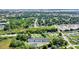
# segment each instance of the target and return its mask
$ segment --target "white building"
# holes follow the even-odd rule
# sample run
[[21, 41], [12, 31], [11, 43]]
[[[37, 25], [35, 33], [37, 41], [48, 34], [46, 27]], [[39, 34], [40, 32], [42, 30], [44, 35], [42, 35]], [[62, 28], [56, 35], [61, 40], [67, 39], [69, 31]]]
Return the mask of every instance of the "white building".
[[47, 44], [49, 44], [49, 39], [45, 38], [29, 38], [28, 41], [28, 43], [32, 45], [38, 47], [36, 46], [41, 46]]
[[1, 21], [0, 19], [0, 30], [3, 30], [5, 26], [7, 23], [6, 19], [2, 19]]

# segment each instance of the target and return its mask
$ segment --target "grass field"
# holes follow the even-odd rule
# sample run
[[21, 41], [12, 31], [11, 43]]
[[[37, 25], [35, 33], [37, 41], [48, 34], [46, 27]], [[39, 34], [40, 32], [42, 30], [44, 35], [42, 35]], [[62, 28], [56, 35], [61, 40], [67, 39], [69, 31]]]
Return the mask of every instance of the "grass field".
[[1, 40], [0, 43], [0, 49], [9, 49], [9, 46], [12, 39], [15, 39], [15, 37], [11, 37], [13, 38], [8, 38], [4, 40]]
[[74, 34], [69, 34], [69, 36], [68, 37], [70, 42], [74, 45], [79, 44], [79, 34], [73, 33]]
[[0, 49], [9, 49], [9, 44], [10, 46], [11, 39], [8, 39], [0, 41]]
[[71, 36], [74, 40], [77, 39], [79, 39], [79, 36]]
[[32, 38], [42, 38], [44, 37], [40, 34], [31, 34]]
[[79, 49], [79, 46], [74, 46], [78, 49]]
[[[48, 38], [53, 37], [55, 34], [57, 37], [58, 33], [47, 33], [43, 35], [47, 36], [45, 37]], [[40, 34], [31, 34], [31, 37], [34, 38], [45, 38]]]

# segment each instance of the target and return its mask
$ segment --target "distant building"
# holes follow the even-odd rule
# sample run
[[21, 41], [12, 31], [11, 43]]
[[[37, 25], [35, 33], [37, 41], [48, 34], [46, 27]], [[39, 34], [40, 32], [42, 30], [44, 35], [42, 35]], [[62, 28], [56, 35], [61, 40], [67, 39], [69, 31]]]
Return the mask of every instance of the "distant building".
[[28, 42], [49, 42], [49, 39], [45, 38], [30, 38], [29, 37]]
[[29, 44], [33, 45], [34, 46], [39, 46], [44, 45], [49, 43], [49, 39], [45, 38], [29, 38], [28, 40]]
[[61, 24], [63, 25], [59, 25], [59, 29], [63, 31], [65, 30], [69, 30], [74, 29], [72, 30], [79, 29], [79, 24]]
[[2, 19], [1, 21], [0, 19], [0, 30], [3, 30], [5, 26], [7, 23], [6, 19]]

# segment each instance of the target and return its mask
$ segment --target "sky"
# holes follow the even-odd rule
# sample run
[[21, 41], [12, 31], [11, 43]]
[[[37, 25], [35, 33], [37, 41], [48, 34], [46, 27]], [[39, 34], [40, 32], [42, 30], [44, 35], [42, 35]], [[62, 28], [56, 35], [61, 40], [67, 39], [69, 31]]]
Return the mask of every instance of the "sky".
[[77, 0], [0, 0], [0, 9], [79, 9], [79, 1]]

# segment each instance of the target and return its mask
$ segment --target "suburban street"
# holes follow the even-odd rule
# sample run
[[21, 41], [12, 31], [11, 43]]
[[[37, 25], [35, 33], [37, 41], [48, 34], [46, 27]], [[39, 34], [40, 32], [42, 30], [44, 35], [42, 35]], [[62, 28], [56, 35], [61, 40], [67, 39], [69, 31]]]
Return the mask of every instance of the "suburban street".
[[37, 27], [37, 23], [38, 19], [35, 19], [34, 26], [35, 27]]
[[[76, 49], [74, 45], [72, 45], [66, 36], [61, 32], [62, 33], [62, 37], [63, 37], [65, 41], [67, 41], [69, 45], [68, 44], [67, 48], [72, 47], [75, 49]], [[58, 32], [60, 32], [60, 30], [59, 26], [57, 26], [58, 28]]]
[[74, 45], [72, 45], [66, 36], [62, 33], [62, 38], [63, 36], [64, 40], [68, 42], [69, 46], [66, 48], [70, 47], [74, 47], [72, 48], [76, 49]]

